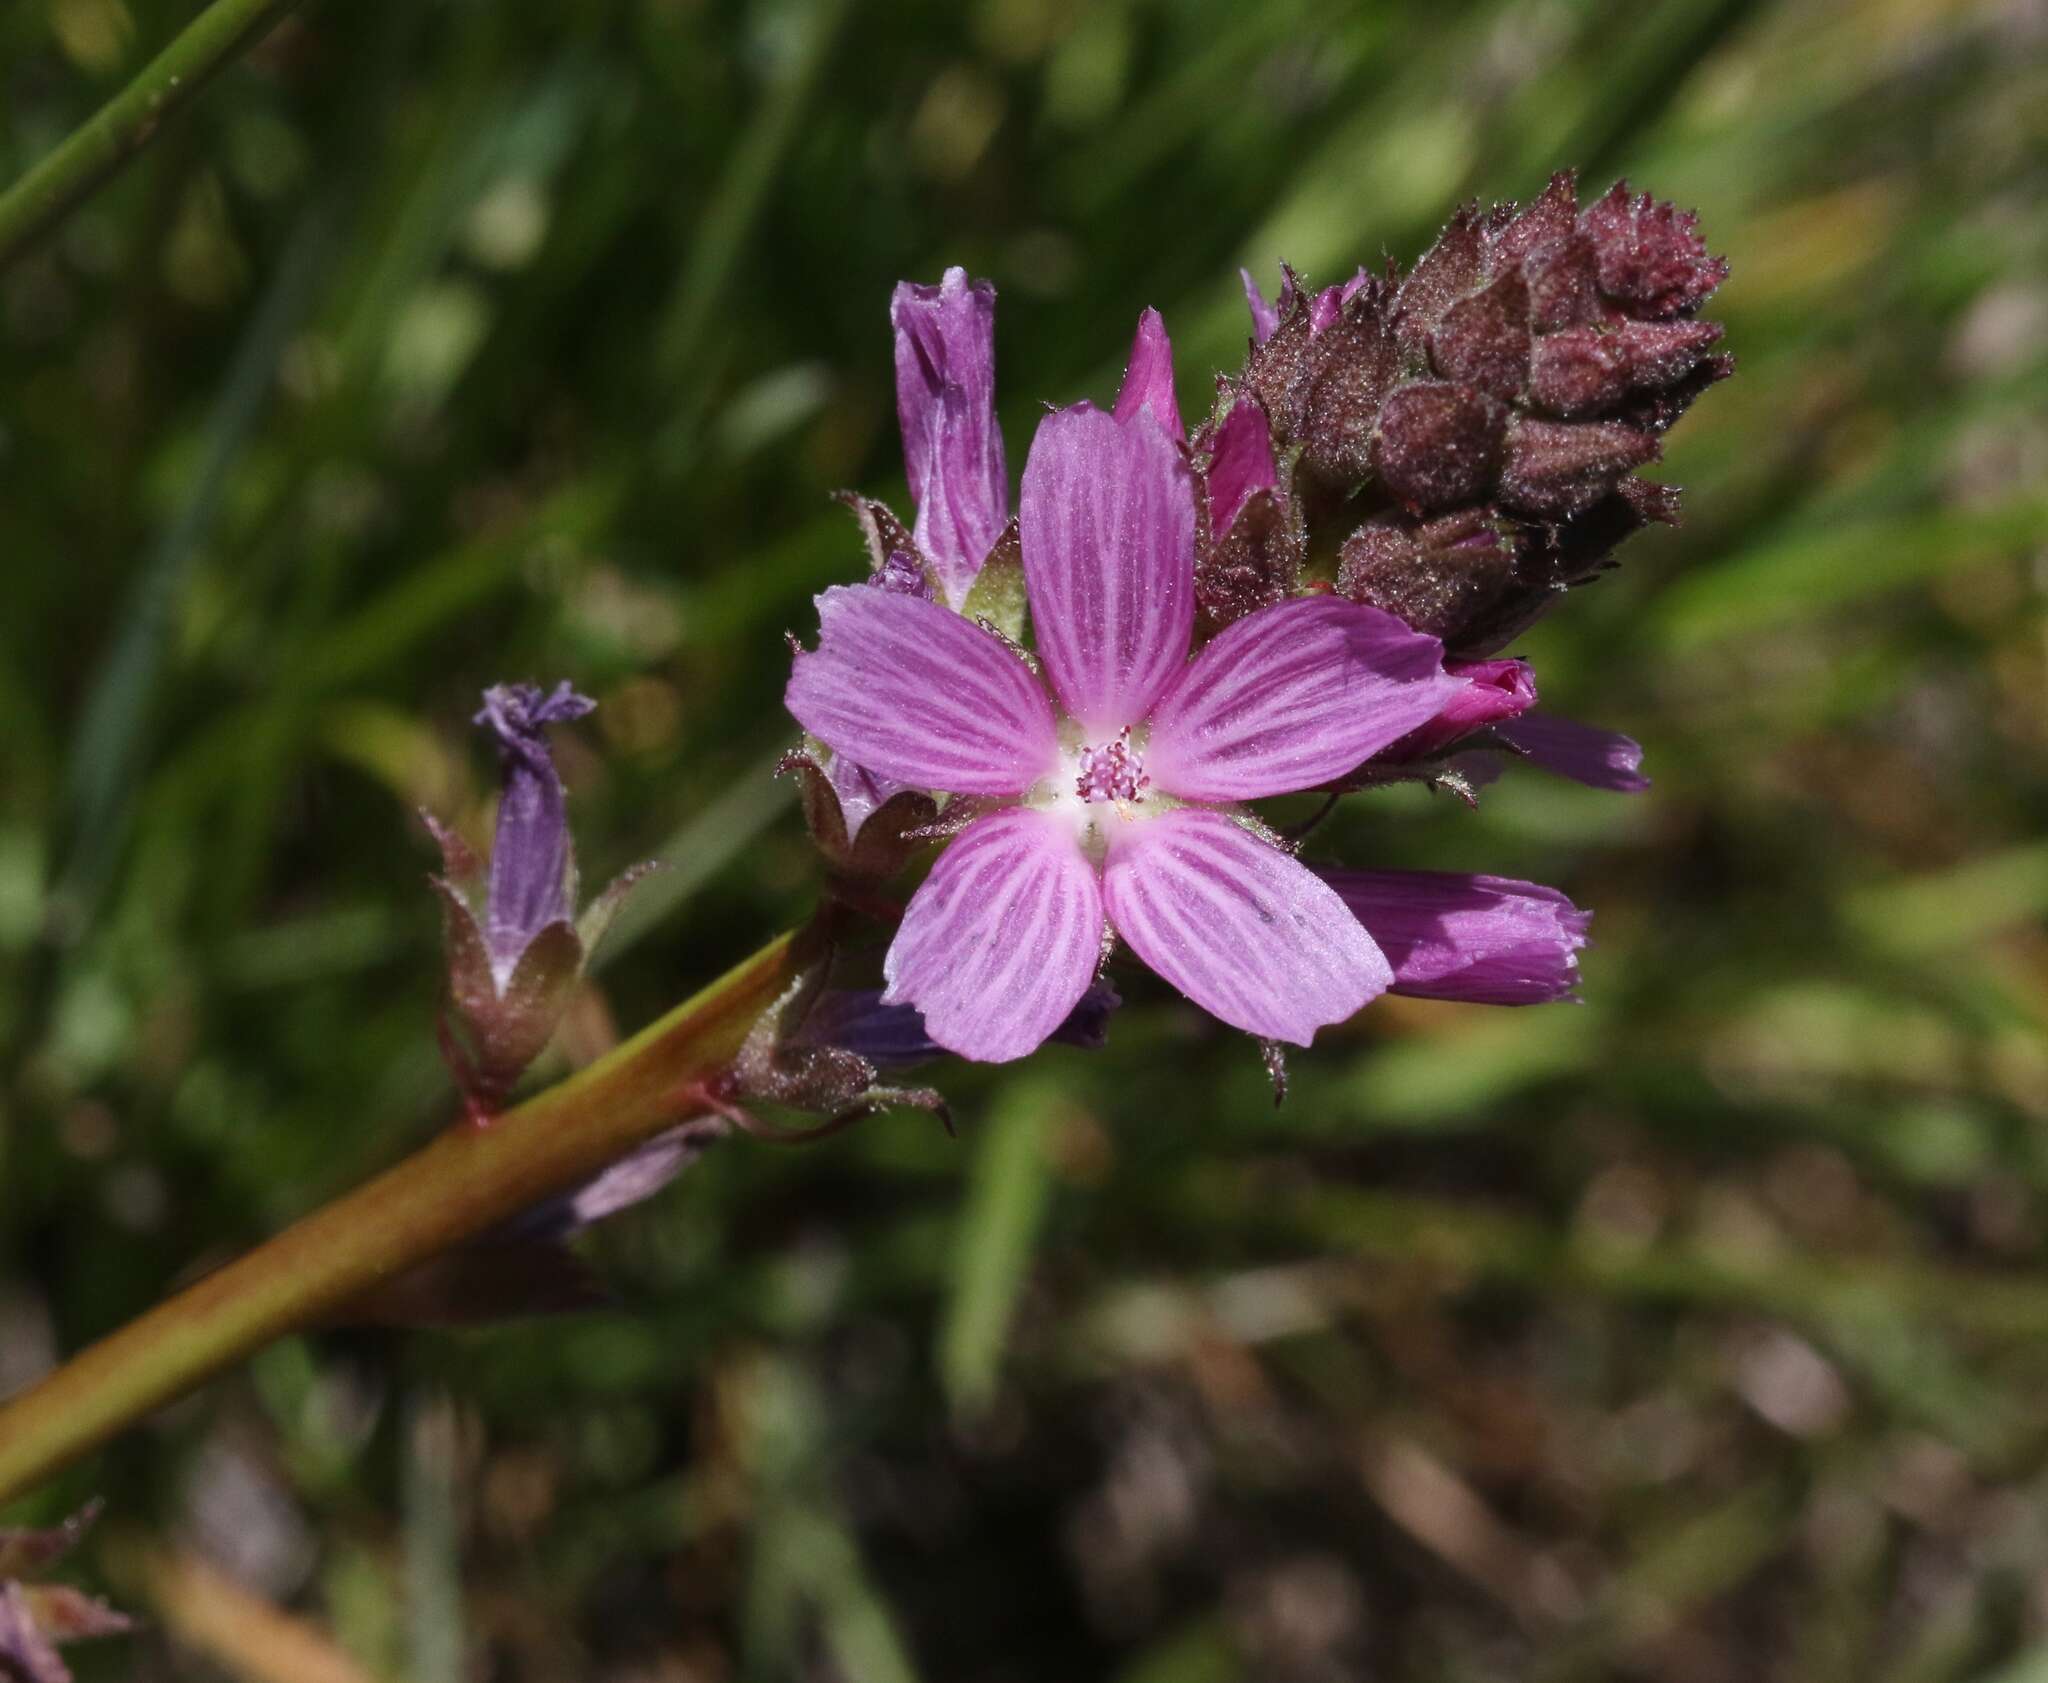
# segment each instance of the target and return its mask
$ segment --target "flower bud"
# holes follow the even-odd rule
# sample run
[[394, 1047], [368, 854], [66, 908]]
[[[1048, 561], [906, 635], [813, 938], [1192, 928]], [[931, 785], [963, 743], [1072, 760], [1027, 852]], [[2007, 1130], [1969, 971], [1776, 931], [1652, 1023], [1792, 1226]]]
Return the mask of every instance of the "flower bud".
[[1431, 360], [1437, 372], [1447, 379], [1464, 382], [1505, 403], [1520, 396], [1528, 382], [1531, 348], [1528, 287], [1519, 270], [1509, 270], [1491, 285], [1467, 297], [1448, 310], [1430, 337]]
[[1401, 387], [1384, 403], [1371, 459], [1388, 494], [1403, 506], [1418, 512], [1452, 508], [1480, 501], [1500, 473], [1509, 417], [1508, 407], [1472, 385], [1422, 381]]
[[1511, 531], [1476, 512], [1468, 511], [1417, 524], [1387, 518], [1366, 523], [1347, 539], [1341, 551], [1337, 589], [1349, 598], [1394, 614], [1413, 627], [1451, 642], [1467, 627], [1483, 622], [1515, 582], [1516, 554]]
[[1647, 193], [1631, 198], [1625, 181], [1619, 182], [1580, 216], [1580, 226], [1596, 245], [1600, 290], [1628, 306], [1631, 314], [1648, 319], [1665, 319], [1697, 309], [1728, 276], [1727, 260], [1710, 256], [1697, 232], [1697, 215], [1652, 199]]
[[1562, 521], [1587, 511], [1616, 489], [1622, 478], [1634, 469], [1656, 459], [1660, 452], [1655, 435], [1615, 422], [1568, 424], [1527, 418], [1518, 420], [1508, 435], [1506, 464], [1499, 483], [1499, 501], [1514, 512], [1545, 520]]
[[1616, 408], [1636, 390], [1671, 386], [1691, 374], [1724, 331], [1717, 323], [1688, 321], [1649, 323], [1627, 321], [1606, 329], [1588, 326], [1565, 329], [1538, 339], [1529, 378], [1530, 401], [1557, 416], [1573, 418]]
[[1432, 872], [1333, 870], [1322, 873], [1378, 943], [1394, 973], [1392, 992], [1419, 997], [1508, 1006], [1576, 1000], [1578, 953], [1585, 946], [1589, 916], [1555, 888], [1511, 879]]
[[940, 593], [910, 531], [887, 505], [851, 491], [841, 491], [834, 496], [855, 515], [868, 551], [871, 583], [885, 590], [937, 600]]

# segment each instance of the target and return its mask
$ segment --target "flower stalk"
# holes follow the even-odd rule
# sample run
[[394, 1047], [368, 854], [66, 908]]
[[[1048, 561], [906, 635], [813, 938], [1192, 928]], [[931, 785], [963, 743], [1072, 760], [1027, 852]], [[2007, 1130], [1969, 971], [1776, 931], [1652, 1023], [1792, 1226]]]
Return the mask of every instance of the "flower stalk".
[[144, 147], [166, 119], [196, 95], [213, 75], [266, 34], [299, 0], [216, 0], [161, 51], [124, 89], [29, 170], [0, 197], [0, 267], [17, 258]]
[[786, 933], [589, 1068], [496, 1117], [488, 1128], [455, 1127], [372, 1181], [304, 1218], [244, 1257], [212, 1273], [73, 1359], [0, 1408], [0, 1502], [17, 1496], [144, 1416], [280, 1336], [317, 1324], [373, 1287], [577, 1184], [689, 1115], [703, 1112], [705, 1085], [729, 1069], [760, 1015], [787, 989], [804, 961], [805, 936]]

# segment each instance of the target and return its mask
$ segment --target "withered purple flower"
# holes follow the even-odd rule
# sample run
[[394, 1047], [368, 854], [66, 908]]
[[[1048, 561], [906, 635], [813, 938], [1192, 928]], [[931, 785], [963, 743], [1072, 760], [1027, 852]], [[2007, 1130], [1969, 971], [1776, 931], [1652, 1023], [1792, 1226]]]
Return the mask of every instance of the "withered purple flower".
[[475, 723], [491, 731], [498, 745], [503, 771], [496, 832], [491, 850], [485, 934], [495, 977], [501, 989], [532, 942], [549, 926], [569, 920], [575, 896], [575, 870], [566, 812], [566, 794], [547, 744], [544, 727], [584, 717], [596, 704], [574, 692], [565, 680], [550, 695], [531, 685], [498, 685], [485, 692]]
[[429, 879], [442, 901], [449, 998], [444, 1041], [465, 1093], [479, 1114], [489, 1114], [545, 1047], [582, 977], [586, 963], [632, 885], [651, 867], [643, 865], [620, 875], [578, 917], [578, 877], [566, 811], [566, 795], [546, 740], [547, 727], [584, 716], [595, 706], [564, 682], [549, 694], [532, 685], [499, 685], [487, 691], [475, 722], [492, 732], [500, 752], [502, 776], [497, 828], [486, 866], [457, 835], [430, 815], [422, 815], [443, 853], [445, 874]]
[[1266, 1039], [1306, 1045], [1318, 1027], [1349, 1017], [1392, 979], [1384, 959], [1332, 890], [1261, 834], [1236, 821], [1240, 802], [1308, 788], [1343, 774], [1439, 712], [1460, 686], [1442, 673], [1440, 644], [1380, 612], [1327, 595], [1276, 604], [1238, 621], [1192, 659], [1196, 493], [1192, 472], [1162, 419], [1156, 361], [1142, 326], [1132, 374], [1147, 398], [1119, 403], [1125, 420], [1083, 404], [1045, 417], [1026, 465], [1021, 502], [1022, 564], [1043, 676], [1004, 640], [931, 602], [843, 586], [820, 595], [821, 645], [798, 656], [786, 700], [811, 734], [886, 776], [991, 806], [964, 828], [914, 897], [887, 957], [888, 1002], [916, 1005], [933, 1039], [965, 1057], [994, 1061], [1022, 1056], [1044, 1042], [1090, 987], [1111, 929], [1184, 994], [1224, 1021]]
[[1376, 756], [1372, 771], [1383, 772], [1457, 752], [1457, 765], [1465, 784], [1492, 782], [1503, 756], [1589, 786], [1616, 793], [1639, 793], [1651, 786], [1640, 770], [1641, 746], [1626, 735], [1554, 715], [1532, 713], [1538, 694], [1529, 662], [1511, 658], [1446, 660], [1445, 671], [1463, 686], [1438, 715]]
[[1437, 872], [1330, 870], [1321, 873], [1376, 940], [1393, 970], [1392, 993], [1497, 1005], [1525, 1005], [1577, 998], [1578, 951], [1585, 946], [1588, 915], [1555, 888], [1511, 879]]
[[1641, 793], [1651, 785], [1641, 771], [1642, 748], [1627, 735], [1553, 715], [1529, 713], [1498, 726], [1495, 733], [1517, 753], [1542, 770], [1597, 788], [1619, 793]]
[[[848, 491], [839, 495], [860, 522], [869, 550], [871, 588], [936, 601], [961, 611], [988, 562], [1008, 543], [1014, 547], [1004, 447], [994, 411], [994, 287], [955, 266], [934, 286], [901, 281], [891, 297], [898, 414], [907, 476], [916, 513], [915, 529], [907, 529], [888, 506]], [[844, 886], [893, 875], [909, 853], [901, 834], [935, 816], [928, 798], [841, 753], [804, 751], [785, 758], [782, 769], [800, 777], [807, 824]]]
[[1003, 441], [994, 416], [994, 287], [986, 281], [971, 281], [964, 270], [954, 266], [936, 286], [900, 282], [891, 301], [899, 421], [916, 522], [911, 538], [947, 602], [959, 607], [1008, 521], [1008, 487]]
[[65, 1585], [34, 1581], [74, 1549], [98, 1516], [99, 1504], [94, 1501], [53, 1529], [0, 1529], [0, 1675], [24, 1683], [71, 1683], [72, 1674], [60, 1655], [60, 1646], [84, 1639], [123, 1634], [133, 1629], [133, 1621], [98, 1599]]

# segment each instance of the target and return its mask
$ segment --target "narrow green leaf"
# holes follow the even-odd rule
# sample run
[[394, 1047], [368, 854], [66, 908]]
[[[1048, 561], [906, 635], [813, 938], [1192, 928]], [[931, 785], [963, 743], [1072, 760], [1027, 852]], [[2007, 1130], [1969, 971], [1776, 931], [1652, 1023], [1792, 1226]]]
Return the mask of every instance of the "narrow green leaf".
[[985, 1406], [993, 1395], [1010, 1324], [1029, 1269], [1050, 1190], [1049, 1138], [1060, 1101], [1058, 1087], [1041, 1078], [1023, 1081], [1011, 1088], [989, 1119], [979, 1138], [957, 1236], [951, 1294], [940, 1333], [939, 1364], [945, 1388], [956, 1410], [971, 1413]]

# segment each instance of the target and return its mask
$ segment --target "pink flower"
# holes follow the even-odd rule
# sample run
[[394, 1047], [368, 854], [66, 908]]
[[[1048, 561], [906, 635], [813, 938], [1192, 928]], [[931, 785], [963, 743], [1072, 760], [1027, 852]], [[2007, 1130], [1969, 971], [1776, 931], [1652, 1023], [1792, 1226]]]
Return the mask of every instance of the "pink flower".
[[1193, 658], [1195, 484], [1175, 438], [1166, 336], [1142, 323], [1130, 378], [1146, 395], [1109, 414], [1083, 403], [1042, 420], [1024, 472], [1020, 504], [1022, 561], [1041, 671], [1004, 640], [933, 601], [857, 587], [823, 592], [819, 649], [798, 655], [786, 701], [809, 733], [885, 778], [995, 804], [963, 829], [912, 899], [886, 960], [887, 1002], [917, 1007], [934, 1041], [967, 1058], [997, 1062], [1029, 1054], [1062, 1023], [1093, 981], [1112, 931], [1154, 970], [1218, 1019], [1259, 1037], [1306, 1046], [1318, 1027], [1346, 1019], [1391, 984], [1391, 967], [1335, 890], [1240, 819], [1239, 803], [1308, 789], [1343, 775], [1437, 714], [1461, 688], [1443, 673], [1441, 644], [1383, 612], [1328, 595], [1282, 602], [1237, 620]]

